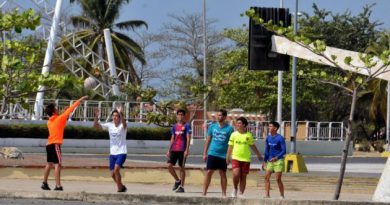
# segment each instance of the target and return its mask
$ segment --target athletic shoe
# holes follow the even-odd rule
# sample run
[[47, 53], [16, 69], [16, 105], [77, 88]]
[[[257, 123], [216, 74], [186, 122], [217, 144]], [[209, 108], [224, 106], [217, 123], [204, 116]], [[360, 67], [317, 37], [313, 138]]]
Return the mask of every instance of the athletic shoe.
[[43, 182], [41, 188], [43, 190], [51, 190], [48, 184], [46, 183], [48, 182]]
[[184, 193], [185, 191], [183, 187], [181, 186], [180, 185], [176, 191], [176, 193]]
[[279, 199], [281, 200], [285, 199], [284, 196], [280, 196]]
[[230, 196], [232, 198], [236, 198], [237, 196], [238, 189], [237, 191], [237, 189], [233, 189]]
[[124, 186], [119, 190], [116, 192], [126, 192], [127, 191], [127, 187], [125, 186]]
[[177, 181], [176, 180], [172, 189], [172, 191], [176, 191], [179, 187], [181, 184], [181, 180]]
[[63, 187], [62, 186], [58, 187], [57, 186], [53, 189], [56, 191], [63, 191]]
[[270, 196], [264, 196], [263, 199], [270, 199]]

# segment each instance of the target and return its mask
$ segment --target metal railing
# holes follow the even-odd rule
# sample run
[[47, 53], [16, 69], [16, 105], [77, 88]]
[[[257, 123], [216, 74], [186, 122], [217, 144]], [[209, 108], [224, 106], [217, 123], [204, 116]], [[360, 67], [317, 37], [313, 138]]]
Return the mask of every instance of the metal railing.
[[[297, 140], [324, 141], [343, 141], [345, 136], [343, 135], [345, 134], [343, 124], [342, 122], [324, 122], [302, 121], [298, 121], [297, 124]], [[268, 121], [249, 121], [247, 129], [251, 132], [256, 140], [262, 140], [267, 136], [268, 132]], [[193, 138], [198, 139], [205, 138], [204, 133], [204, 129], [203, 120], [193, 120], [191, 124]], [[285, 134], [289, 135], [289, 121], [284, 121], [286, 122], [282, 122], [280, 129], [282, 135], [286, 137]], [[211, 123], [211, 122], [207, 122], [207, 130]], [[228, 121], [229, 124], [233, 125], [233, 121]], [[304, 129], [306, 130], [299, 130]]]
[[[115, 109], [116, 105], [122, 105], [124, 109], [124, 115], [127, 121], [134, 122], [146, 122], [145, 114], [150, 111], [155, 111], [156, 109], [155, 105], [151, 105], [147, 103], [143, 102], [136, 102], [114, 101], [84, 101], [71, 115], [69, 119], [71, 121], [92, 121], [94, 118], [94, 113], [96, 108], [101, 109], [101, 115], [100, 120], [106, 121], [110, 119], [111, 112]], [[75, 101], [70, 100], [50, 99], [45, 99], [42, 104], [40, 111], [35, 119], [34, 110], [35, 100], [29, 100], [25, 102], [9, 103], [5, 105], [5, 111], [0, 115], [2, 119], [8, 119], [41, 120], [45, 120], [49, 117], [43, 113], [44, 107], [52, 103], [55, 103], [59, 112], [63, 111]], [[2, 106], [1, 102], [0, 106]]]
[[[94, 110], [98, 107], [101, 111], [100, 121], [109, 121], [112, 110], [119, 104], [123, 106], [124, 115], [127, 121], [132, 122], [146, 122], [146, 114], [149, 112], [156, 112], [156, 107], [145, 102], [110, 101], [95, 101], [89, 100], [82, 103], [71, 115], [69, 119], [71, 121], [92, 121], [94, 118]], [[297, 140], [336, 141], [344, 141], [344, 126], [342, 122], [325, 122], [299, 121], [297, 124]], [[75, 101], [59, 99], [45, 99], [36, 118], [34, 111], [35, 100], [29, 100], [25, 102], [8, 103], [5, 106], [4, 112], [0, 114], [1, 119], [45, 120], [49, 117], [43, 113], [44, 107], [51, 103], [55, 103], [60, 113]], [[265, 138], [267, 134], [268, 122], [266, 121], [249, 121], [248, 129], [253, 135], [256, 140], [260, 140]], [[195, 119], [191, 123], [193, 138], [204, 139], [204, 129], [209, 129], [208, 128], [212, 122], [208, 121], [206, 128], [204, 128], [204, 121]], [[280, 130], [281, 134], [287, 138], [291, 127], [288, 121], [281, 122], [281, 126]], [[233, 121], [229, 121], [229, 123], [233, 125]], [[4, 106], [0, 102], [0, 107]]]
[[307, 126], [306, 124], [307, 130], [306, 139], [309, 140], [325, 141], [323, 140], [331, 141], [343, 141], [344, 139], [344, 129], [343, 122], [307, 122]]

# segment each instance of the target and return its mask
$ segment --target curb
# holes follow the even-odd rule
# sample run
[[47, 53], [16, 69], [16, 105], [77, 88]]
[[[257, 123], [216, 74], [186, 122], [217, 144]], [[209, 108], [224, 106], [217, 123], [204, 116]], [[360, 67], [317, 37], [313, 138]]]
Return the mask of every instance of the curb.
[[298, 205], [302, 204], [307, 205], [382, 205], [386, 203], [374, 202], [342, 201], [326, 200], [294, 200], [262, 199], [239, 199], [228, 198], [206, 197], [182, 196], [162, 195], [140, 194], [124, 194], [102, 193], [93, 193], [81, 192], [77, 193], [73, 192], [24, 192], [18, 191], [14, 192], [8, 191], [0, 191], [0, 198], [9, 198], [32, 199], [57, 200], [72, 201], [95, 202], [140, 203], [138, 202], [149, 203], [161, 203], [168, 204], [166, 203], [187, 204], [198, 204], [207, 205], [216, 204], [239, 205]]

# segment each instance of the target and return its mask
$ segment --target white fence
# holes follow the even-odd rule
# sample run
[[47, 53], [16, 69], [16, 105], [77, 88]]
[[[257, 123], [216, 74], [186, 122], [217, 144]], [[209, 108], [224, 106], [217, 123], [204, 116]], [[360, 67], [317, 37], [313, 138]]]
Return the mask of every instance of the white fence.
[[[321, 122], [305, 121], [297, 122], [297, 140], [315, 141], [343, 141], [345, 132], [344, 131], [343, 122]], [[253, 135], [256, 140], [263, 139], [267, 136], [268, 132], [268, 121], [249, 121], [248, 129]], [[193, 133], [193, 137], [196, 139], [204, 138], [204, 131], [203, 120], [194, 120], [191, 124], [192, 129]], [[284, 121], [286, 122], [282, 122], [280, 130], [281, 134], [286, 137], [290, 135], [289, 128], [289, 121]], [[207, 123], [207, 128], [210, 126], [211, 122]], [[232, 121], [227, 122], [232, 125]]]
[[[155, 111], [155, 106], [144, 102], [105, 101], [84, 101], [72, 114], [69, 120], [74, 121], [92, 121], [94, 118], [94, 110], [98, 107], [101, 111], [101, 120], [105, 121], [109, 120], [112, 110], [120, 103], [123, 107], [126, 120], [130, 122], [146, 122], [145, 114], [149, 111]], [[297, 131], [296, 135], [298, 140], [337, 141], [342, 141], [345, 135], [343, 124], [342, 122], [325, 122], [303, 121], [297, 121]], [[66, 100], [49, 100], [51, 99], [43, 101], [41, 108], [36, 119], [34, 113], [34, 108], [35, 100], [30, 100], [23, 103], [9, 103], [5, 105], [5, 111], [0, 116], [3, 119], [45, 120], [48, 117], [43, 112], [45, 106], [51, 103], [55, 103], [60, 111], [71, 105], [74, 101]], [[248, 129], [256, 139], [264, 139], [267, 134], [268, 125], [268, 121], [249, 121]], [[191, 125], [194, 139], [199, 139], [204, 138], [204, 129], [203, 120], [192, 120]], [[290, 122], [285, 121], [281, 123], [280, 133], [288, 139], [290, 132]], [[212, 122], [207, 122], [207, 129], [210, 124]]]
[[[145, 114], [147, 110], [151, 111], [155, 111], [155, 106], [149, 104], [144, 102], [133, 102], [111, 101], [84, 101], [72, 114], [69, 120], [82, 121], [90, 121], [94, 119], [94, 110], [98, 107], [101, 111], [101, 120], [108, 120], [112, 112], [118, 104], [122, 105], [124, 109], [124, 113], [125, 117], [128, 121], [137, 122], [146, 122]], [[20, 102], [16, 103], [9, 103], [5, 105], [4, 112], [0, 114], [2, 119], [18, 119], [33, 120], [31, 119], [40, 120], [44, 120], [48, 118], [43, 112], [45, 106], [51, 103], [55, 103], [57, 105], [57, 109], [61, 112], [62, 111], [71, 105], [75, 101], [65, 100], [58, 100], [47, 99], [43, 101], [43, 102], [40, 110], [36, 118], [34, 114], [34, 110], [35, 100], [30, 100], [23, 103]], [[0, 106], [2, 106], [1, 102]]]

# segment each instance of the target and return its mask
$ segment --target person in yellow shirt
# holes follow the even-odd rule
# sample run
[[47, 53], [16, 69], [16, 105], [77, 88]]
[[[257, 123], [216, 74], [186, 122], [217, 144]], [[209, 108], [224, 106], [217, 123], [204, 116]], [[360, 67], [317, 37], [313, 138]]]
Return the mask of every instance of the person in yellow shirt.
[[45, 113], [50, 117], [47, 123], [49, 134], [48, 141], [46, 146], [47, 158], [47, 164], [44, 169], [44, 176], [43, 182], [41, 188], [44, 190], [51, 190], [47, 183], [48, 177], [50, 173], [50, 169], [54, 166], [55, 173], [55, 177], [56, 185], [54, 189], [56, 191], [63, 191], [63, 187], [61, 185], [60, 177], [62, 160], [61, 147], [63, 140], [63, 135], [64, 131], [68, 118], [73, 111], [79, 106], [81, 101], [86, 100], [89, 96], [83, 96], [75, 102], [60, 115], [55, 104], [51, 104], [47, 105], [45, 109]]
[[226, 158], [226, 163], [229, 164], [230, 158], [231, 156], [232, 160], [233, 180], [233, 184], [234, 188], [231, 194], [231, 197], [237, 197], [238, 187], [239, 185], [239, 197], [243, 196], [246, 186], [246, 178], [248, 173], [250, 169], [251, 155], [251, 148], [255, 152], [259, 160], [262, 161], [263, 158], [261, 154], [254, 143], [254, 139], [252, 133], [247, 130], [248, 122], [246, 118], [241, 117], [236, 120], [236, 131], [231, 134], [229, 141], [229, 145]]

